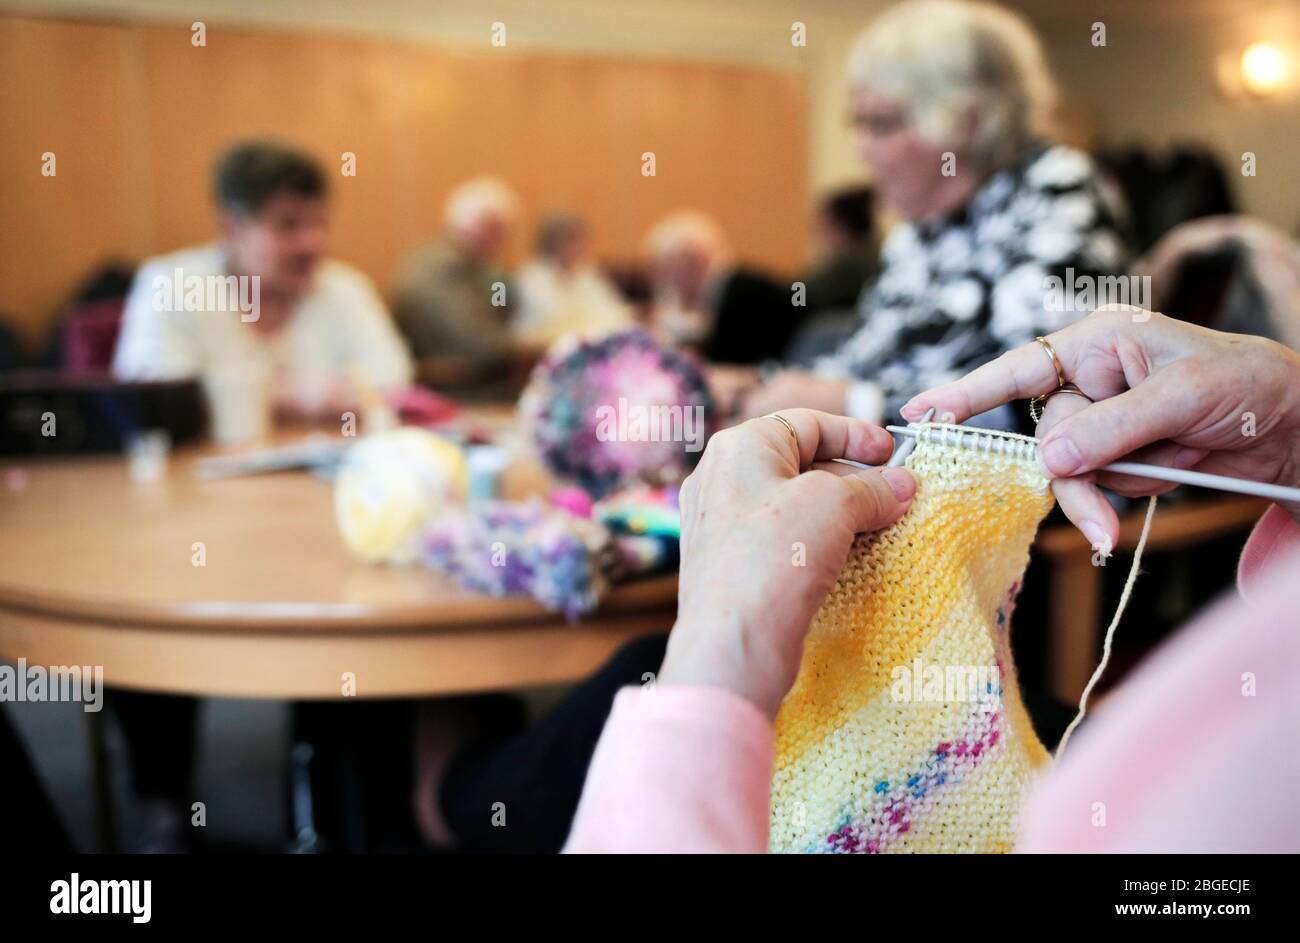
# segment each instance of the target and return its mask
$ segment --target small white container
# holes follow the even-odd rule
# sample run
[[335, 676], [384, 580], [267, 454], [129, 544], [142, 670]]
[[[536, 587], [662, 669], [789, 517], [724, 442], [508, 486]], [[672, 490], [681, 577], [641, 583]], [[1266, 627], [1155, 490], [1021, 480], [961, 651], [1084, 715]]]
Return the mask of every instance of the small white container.
[[267, 365], [252, 363], [232, 363], [215, 366], [204, 374], [202, 381], [208, 404], [211, 436], [218, 445], [225, 446], [238, 445], [266, 438], [271, 428], [271, 375]]
[[148, 484], [160, 480], [166, 472], [171, 446], [171, 438], [166, 430], [153, 429], [129, 433], [126, 438], [126, 452], [130, 481], [140, 484]]

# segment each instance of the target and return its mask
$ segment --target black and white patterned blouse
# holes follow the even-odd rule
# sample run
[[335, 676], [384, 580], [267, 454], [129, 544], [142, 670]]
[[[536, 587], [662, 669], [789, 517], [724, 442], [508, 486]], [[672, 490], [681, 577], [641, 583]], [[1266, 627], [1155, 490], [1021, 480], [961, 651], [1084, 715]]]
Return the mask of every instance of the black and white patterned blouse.
[[[1079, 279], [1122, 274], [1129, 257], [1123, 232], [1128, 218], [1118, 191], [1101, 177], [1086, 155], [1061, 145], [1037, 145], [1022, 161], [989, 177], [964, 208], [939, 221], [922, 224], [900, 222], [891, 231], [882, 250], [882, 273], [860, 302], [862, 325], [839, 350], [816, 363], [817, 374], [858, 380], [849, 399], [849, 413], [880, 412], [890, 420], [914, 394], [959, 377], [1004, 352], [1064, 326], [1087, 313], [1074, 304], [1068, 287], [1082, 285]], [[1009, 416], [988, 414], [984, 423], [1010, 428]], [[1063, 280], [1064, 296], [1049, 290], [1051, 275]], [[881, 415], [862, 415], [878, 422]]]

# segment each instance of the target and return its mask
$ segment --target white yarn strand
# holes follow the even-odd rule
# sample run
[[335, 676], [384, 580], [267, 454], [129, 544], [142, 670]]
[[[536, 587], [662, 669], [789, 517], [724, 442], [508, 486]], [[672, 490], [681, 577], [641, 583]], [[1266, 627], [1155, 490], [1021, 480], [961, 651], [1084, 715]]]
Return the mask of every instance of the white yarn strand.
[[1065, 731], [1057, 747], [1054, 759], [1059, 762], [1070, 738], [1087, 713], [1087, 702], [1090, 694], [1104, 673], [1111, 656], [1114, 634], [1128, 603], [1136, 581], [1142, 556], [1152, 523], [1158, 498], [1153, 495], [1150, 499], [1139, 539], [1134, 550], [1133, 561], [1116, 610], [1105, 634], [1101, 659], [1081, 695], [1078, 712]]

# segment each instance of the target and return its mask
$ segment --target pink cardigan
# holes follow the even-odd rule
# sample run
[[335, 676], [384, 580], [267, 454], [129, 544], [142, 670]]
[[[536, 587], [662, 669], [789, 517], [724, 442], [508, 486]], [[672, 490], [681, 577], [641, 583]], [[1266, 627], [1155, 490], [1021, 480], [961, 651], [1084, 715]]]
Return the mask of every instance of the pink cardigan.
[[[1242, 555], [1238, 579], [1244, 598], [1224, 599], [1163, 647], [1095, 713], [1071, 744], [1061, 764], [1041, 780], [1026, 808], [1019, 849], [1026, 852], [1300, 851], [1300, 764], [1294, 755], [1300, 740], [1300, 526], [1275, 505], [1259, 521]], [[566, 852], [765, 852], [773, 740], [771, 725], [755, 706], [728, 691], [713, 688], [661, 685], [648, 689], [628, 688], [620, 692], [595, 752]]]

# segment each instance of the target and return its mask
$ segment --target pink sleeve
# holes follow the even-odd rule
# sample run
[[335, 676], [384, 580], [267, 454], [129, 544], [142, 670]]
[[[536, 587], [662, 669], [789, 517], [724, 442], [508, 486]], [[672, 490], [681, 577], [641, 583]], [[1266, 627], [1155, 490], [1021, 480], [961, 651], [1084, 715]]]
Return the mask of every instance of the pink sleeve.
[[774, 739], [769, 721], [753, 704], [719, 688], [663, 685], [647, 689], [627, 688], [619, 693], [596, 749], [565, 851], [572, 853], [651, 852], [762, 852], [767, 850], [769, 793]]
[[1018, 850], [1029, 852], [1300, 852], [1300, 769], [1293, 746], [1300, 741], [1300, 580], [1300, 550], [1278, 555], [1276, 544], [1268, 567], [1254, 576], [1248, 597], [1226, 599], [1161, 649], [1085, 722], [1057, 768], [1040, 784], [1025, 811]]
[[1281, 556], [1300, 547], [1300, 524], [1277, 504], [1270, 506], [1257, 523], [1242, 553], [1238, 569], [1238, 585], [1244, 595], [1251, 592], [1260, 573], [1266, 568], [1270, 557]]

